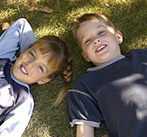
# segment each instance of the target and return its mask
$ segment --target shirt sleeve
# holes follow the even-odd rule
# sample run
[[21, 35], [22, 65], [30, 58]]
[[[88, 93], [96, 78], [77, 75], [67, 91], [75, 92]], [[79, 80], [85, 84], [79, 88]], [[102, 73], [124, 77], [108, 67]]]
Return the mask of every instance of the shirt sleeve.
[[76, 124], [80, 124], [87, 125], [95, 127], [99, 127], [100, 126], [100, 122], [102, 118], [102, 116], [99, 110], [97, 102], [94, 97], [90, 94], [82, 82], [74, 82], [74, 83], [69, 90], [67, 95], [66, 102], [66, 115], [69, 122], [72, 127]]
[[4, 122], [0, 127], [0, 137], [21, 137], [21, 136], [23, 133], [30, 119], [34, 105], [34, 102], [32, 97], [30, 93], [30, 95], [25, 102], [13, 111], [9, 113], [9, 114], [6, 118]]
[[1, 36], [0, 39], [0, 58], [8, 58], [12, 61], [15, 61], [17, 59], [15, 55], [16, 51], [19, 49], [20, 49], [20, 53], [21, 52], [26, 49], [29, 45], [35, 42], [36, 40], [35, 36], [30, 25], [27, 21], [26, 19], [22, 18], [21, 18], [16, 21], [6, 30], [5, 31]]

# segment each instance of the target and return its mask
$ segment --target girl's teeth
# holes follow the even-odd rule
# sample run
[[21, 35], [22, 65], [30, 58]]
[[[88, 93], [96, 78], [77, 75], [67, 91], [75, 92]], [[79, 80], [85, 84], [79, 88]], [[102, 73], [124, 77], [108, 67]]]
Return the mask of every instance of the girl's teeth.
[[26, 70], [22, 67], [22, 71], [26, 74], [27, 74]]

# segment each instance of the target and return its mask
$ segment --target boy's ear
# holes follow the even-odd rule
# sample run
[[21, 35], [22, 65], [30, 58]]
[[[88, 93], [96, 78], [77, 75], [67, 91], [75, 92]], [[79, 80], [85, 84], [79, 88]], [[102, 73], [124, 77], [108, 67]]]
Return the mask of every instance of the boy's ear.
[[41, 80], [40, 79], [37, 83], [41, 85], [42, 84], [44, 84], [50, 81], [51, 79], [52, 78], [47, 78], [49, 77], [45, 78]]
[[123, 42], [123, 38], [122, 34], [118, 29], [115, 34], [117, 38], [119, 44], [121, 44]]
[[83, 57], [86, 61], [90, 62], [90, 60], [84, 52], [81, 52], [81, 53]]

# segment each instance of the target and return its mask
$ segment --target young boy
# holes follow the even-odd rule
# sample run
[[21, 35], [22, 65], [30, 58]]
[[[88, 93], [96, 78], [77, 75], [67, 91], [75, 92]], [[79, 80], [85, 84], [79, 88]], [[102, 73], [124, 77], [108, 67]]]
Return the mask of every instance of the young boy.
[[66, 108], [66, 112], [68, 120], [72, 126], [77, 125], [77, 137], [94, 137], [94, 127], [99, 127], [101, 122], [103, 124], [107, 132], [109, 137], [146, 137], [147, 135], [147, 71], [147, 49], [136, 49], [129, 52], [125, 55], [121, 55], [119, 44], [121, 44], [123, 40], [123, 37], [120, 31], [116, 29], [111, 21], [105, 15], [99, 14], [85, 14], [79, 18], [73, 29], [74, 36], [77, 43], [80, 48], [82, 55], [86, 61], [94, 63], [96, 67], [87, 69], [86, 73], [79, 77], [75, 81], [70, 88], [67, 95]]

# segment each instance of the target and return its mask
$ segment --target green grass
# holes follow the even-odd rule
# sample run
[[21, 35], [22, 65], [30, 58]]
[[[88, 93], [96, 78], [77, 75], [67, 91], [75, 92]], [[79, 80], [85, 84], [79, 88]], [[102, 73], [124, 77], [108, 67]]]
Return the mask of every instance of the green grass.
[[[38, 0], [38, 3], [35, 3], [35, 0], [0, 0], [0, 23], [5, 22], [11, 23], [18, 19], [22, 17], [27, 19], [32, 26], [34, 32], [36, 37], [38, 38], [48, 34], [51, 34], [59, 36], [66, 42], [69, 49], [73, 55], [73, 67], [74, 71], [70, 85], [76, 78], [85, 72], [88, 67], [92, 66], [92, 64], [87, 63], [81, 56], [79, 51], [75, 44], [72, 36], [71, 29], [75, 19], [85, 13], [98, 12], [107, 14], [112, 20], [117, 28], [122, 32], [124, 37], [124, 41], [121, 45], [122, 53], [126, 53], [128, 50], [136, 48], [146, 48], [147, 46], [147, 0], [133, 0]], [[63, 81], [60, 75], [57, 78], [57, 82], [53, 84], [50, 83], [40, 86], [36, 84], [31, 85], [31, 92], [33, 96], [35, 101], [35, 105], [32, 117], [22, 137], [75, 137], [75, 127], [71, 128], [66, 118], [65, 111], [65, 100], [57, 107], [52, 107], [53, 100], [56, 95], [58, 91], [63, 85]], [[48, 6], [54, 10], [50, 14], [37, 11], [29, 11], [30, 4], [41, 8]], [[96, 137], [99, 137], [105, 133], [105, 131], [103, 127], [95, 130]], [[2, 33], [1, 29], [0, 33]]]

